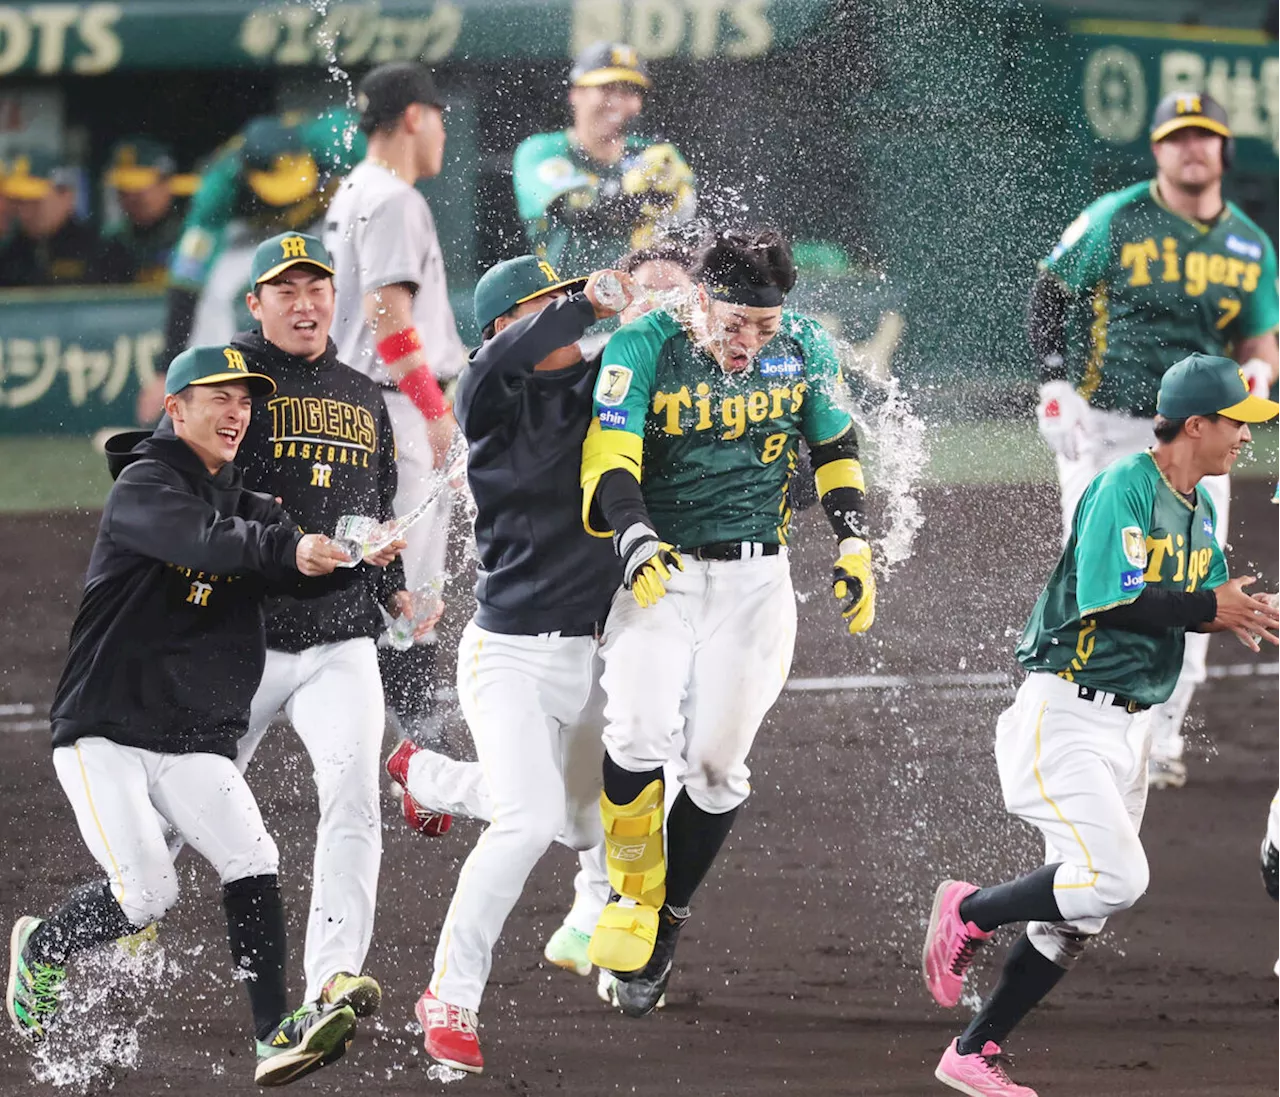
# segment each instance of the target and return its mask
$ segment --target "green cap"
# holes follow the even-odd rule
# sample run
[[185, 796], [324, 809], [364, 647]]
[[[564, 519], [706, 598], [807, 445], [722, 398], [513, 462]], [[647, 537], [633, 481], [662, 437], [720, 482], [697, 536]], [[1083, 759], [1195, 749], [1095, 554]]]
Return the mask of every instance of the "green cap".
[[76, 182], [76, 169], [63, 157], [41, 150], [15, 152], [8, 159], [2, 187], [4, 196], [13, 199], [39, 199], [45, 197], [57, 186], [74, 186]]
[[573, 293], [586, 285], [586, 278], [562, 280], [549, 263], [532, 255], [524, 255], [495, 264], [482, 275], [474, 290], [474, 304], [477, 326], [482, 330], [517, 305], [559, 289], [567, 289]]
[[276, 390], [275, 382], [267, 375], [250, 371], [241, 351], [234, 347], [223, 345], [191, 347], [173, 359], [167, 371], [165, 389], [167, 395], [174, 395], [191, 385], [210, 385], [237, 381], [246, 383], [252, 396], [272, 395]]
[[1194, 416], [1220, 414], [1240, 422], [1257, 423], [1273, 419], [1280, 410], [1280, 403], [1251, 395], [1242, 370], [1238, 363], [1228, 358], [1195, 353], [1177, 362], [1163, 376], [1157, 400], [1157, 412], [1166, 419], [1181, 420]]
[[272, 280], [291, 267], [305, 265], [315, 268], [331, 277], [335, 274], [332, 259], [320, 239], [311, 235], [294, 232], [286, 232], [273, 237], [260, 244], [254, 252], [251, 268], [252, 284], [255, 288], [262, 283]]
[[113, 147], [107, 168], [105, 180], [108, 186], [127, 193], [145, 190], [173, 175], [176, 169], [174, 157], [167, 146], [150, 138], [140, 136], [127, 138], [119, 142]]
[[250, 122], [243, 131], [241, 153], [245, 169], [245, 178], [253, 192], [264, 202], [275, 207], [290, 206], [310, 196], [319, 187], [319, 169], [299, 129], [273, 117], [260, 117]]

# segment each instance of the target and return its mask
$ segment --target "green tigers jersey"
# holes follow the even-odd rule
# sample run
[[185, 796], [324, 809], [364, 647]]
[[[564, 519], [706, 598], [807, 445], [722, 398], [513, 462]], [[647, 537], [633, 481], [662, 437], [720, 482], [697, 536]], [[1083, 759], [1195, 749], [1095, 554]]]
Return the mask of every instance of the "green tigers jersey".
[[1101, 197], [1072, 222], [1042, 266], [1076, 295], [1087, 295], [1089, 307], [1073, 352], [1071, 379], [1094, 406], [1125, 411], [1143, 418], [1154, 416], [1160, 379], [1167, 368], [1192, 352], [1230, 356], [1236, 342], [1274, 330], [1280, 320], [1277, 295], [1277, 259], [1269, 237], [1232, 202], [1212, 225], [1182, 217], [1165, 207], [1152, 180]]
[[[617, 164], [608, 165], [595, 161], [578, 146], [567, 131], [531, 135], [519, 144], [513, 156], [513, 182], [519, 214], [534, 252], [567, 277], [613, 267], [624, 254], [646, 242], [653, 226], [645, 214], [641, 199], [623, 194], [622, 177], [635, 166], [646, 149], [661, 143], [634, 135], [627, 136], [624, 154]], [[688, 207], [673, 211], [673, 220], [682, 220], [693, 214], [691, 191]], [[687, 165], [676, 153], [682, 171], [692, 178]]]
[[1093, 479], [1077, 507], [1070, 538], [1026, 625], [1016, 656], [1027, 670], [1052, 672], [1076, 682], [1148, 704], [1162, 703], [1171, 695], [1181, 670], [1185, 629], [1166, 629], [1150, 634], [1100, 627], [1095, 614], [1135, 600], [1147, 586], [1186, 592], [1216, 588], [1227, 581], [1227, 564], [1215, 537], [1216, 513], [1205, 489], [1197, 485], [1194, 503], [1170, 485], [1149, 451], [1118, 460]]
[[595, 391], [595, 411], [602, 431], [628, 431], [643, 438], [641, 487], [649, 514], [661, 538], [681, 548], [738, 541], [785, 544], [790, 518], [787, 495], [800, 437], [812, 444], [827, 443], [852, 429], [851, 417], [834, 402], [841, 385], [841, 371], [831, 338], [816, 321], [796, 313], [783, 313], [781, 331], [761, 351], [748, 371], [727, 375], [713, 358], [696, 346], [684, 328], [666, 312], [656, 310], [617, 330], [606, 345]]
[[224, 243], [227, 227], [235, 220], [247, 222], [257, 240], [291, 229], [306, 231], [323, 213], [339, 181], [364, 157], [367, 140], [357, 129], [358, 116], [344, 108], [334, 108], [315, 116], [296, 119], [286, 114], [285, 122], [298, 128], [303, 144], [315, 162], [320, 175], [318, 188], [296, 203], [276, 207], [259, 200], [247, 183], [241, 149], [243, 138], [235, 136], [221, 148], [201, 176], [200, 185], [190, 204], [170, 266], [169, 275], [171, 284], [193, 291], [201, 289]]

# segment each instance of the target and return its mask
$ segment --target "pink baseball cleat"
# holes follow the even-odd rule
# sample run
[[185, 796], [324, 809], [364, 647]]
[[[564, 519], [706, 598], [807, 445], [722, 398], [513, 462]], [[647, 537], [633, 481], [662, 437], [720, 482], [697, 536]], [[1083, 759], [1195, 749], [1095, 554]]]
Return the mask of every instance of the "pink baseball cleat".
[[979, 889], [970, 883], [948, 880], [940, 884], [935, 895], [922, 956], [922, 970], [927, 988], [937, 1003], [945, 1008], [953, 1008], [958, 1004], [963, 988], [965, 974], [978, 950], [993, 935], [963, 920], [959, 913], [960, 902]]
[[1038, 1097], [1033, 1089], [1015, 1083], [1009, 1076], [1004, 1065], [1006, 1060], [997, 1044], [988, 1040], [980, 1053], [964, 1055], [958, 1051], [958, 1040], [953, 1040], [944, 1054], [935, 1071], [935, 1077], [949, 1087], [974, 1097]]

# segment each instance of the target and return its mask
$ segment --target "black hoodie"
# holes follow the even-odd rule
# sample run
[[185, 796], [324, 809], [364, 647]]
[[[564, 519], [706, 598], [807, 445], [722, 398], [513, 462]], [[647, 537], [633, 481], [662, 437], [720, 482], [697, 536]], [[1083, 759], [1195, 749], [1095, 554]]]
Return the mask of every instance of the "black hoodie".
[[264, 600], [269, 589], [326, 588], [329, 581], [303, 579], [296, 569], [296, 547], [303, 534], [273, 498], [246, 490], [233, 463], [211, 476], [198, 455], [165, 424], [112, 466], [118, 477], [107, 499], [90, 560], [82, 599], [72, 630], [67, 661], [52, 705], [53, 746], [66, 746], [83, 737], [100, 736], [124, 745], [170, 754], [205, 752], [235, 757], [237, 740], [247, 730], [249, 709], [265, 663]]
[[[287, 354], [256, 330], [237, 335], [231, 344], [242, 351], [254, 370], [270, 375], [278, 387], [274, 396], [255, 401], [251, 421], [236, 459], [247, 487], [279, 498], [305, 531], [332, 535], [341, 515], [354, 514], [385, 520], [392, 518], [397, 483], [394, 437], [380, 387], [375, 382], [338, 361], [332, 339], [321, 357], [313, 361]], [[392, 595], [406, 586], [400, 558], [384, 569], [359, 565], [360, 580], [322, 597], [301, 600], [285, 595], [268, 605], [267, 642], [269, 649], [296, 653], [316, 645], [361, 637], [376, 637], [385, 626], [377, 605], [388, 606]]]

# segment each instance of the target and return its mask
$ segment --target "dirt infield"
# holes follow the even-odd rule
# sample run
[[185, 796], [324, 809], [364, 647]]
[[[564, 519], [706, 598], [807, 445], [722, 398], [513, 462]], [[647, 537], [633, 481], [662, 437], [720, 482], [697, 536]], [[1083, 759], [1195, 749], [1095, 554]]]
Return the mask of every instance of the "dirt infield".
[[[968, 675], [967, 685], [908, 684], [898, 689], [788, 690], [770, 717], [753, 754], [754, 792], [684, 936], [666, 1011], [637, 1022], [611, 1013], [594, 998], [594, 983], [545, 966], [540, 947], [569, 901], [574, 858], [555, 848], [535, 873], [499, 948], [481, 1018], [488, 1074], [453, 1084], [449, 1093], [581, 1096], [921, 1094], [949, 1092], [931, 1078], [939, 1053], [969, 1014], [968, 1003], [950, 1017], [931, 1003], [917, 973], [922, 929], [935, 880], [953, 873], [984, 882], [1035, 864], [1040, 853], [1031, 831], [1002, 815], [990, 747], [995, 717], [1012, 690], [974, 676], [1014, 673], [1011, 647], [1055, 551], [1056, 507], [1047, 489], [931, 490], [923, 500], [927, 520], [914, 557], [884, 584], [873, 638], [845, 637], [826, 594], [830, 542], [819, 515], [805, 514], [793, 570], [803, 604], [794, 679], [849, 675]], [[1277, 676], [1234, 672], [1211, 680], [1197, 695], [1189, 786], [1152, 795], [1145, 832], [1153, 875], [1149, 895], [1121, 918], [1010, 1042], [1019, 1079], [1048, 1097], [1231, 1095], [1277, 1092], [1276, 908], [1261, 889], [1256, 856], [1277, 774]], [[103, 1091], [194, 1096], [253, 1092], [245, 997], [230, 975], [216, 879], [189, 853], [183, 860], [184, 895], [160, 931], [163, 952], [110, 961], [131, 970], [37, 1061], [7, 1035], [0, 1039], [0, 1095]], [[0, 583], [7, 637], [0, 687], [0, 922], [45, 908], [93, 870], [50, 766], [47, 734], [38, 728], [56, 680], [94, 526], [91, 515], [7, 517], [0, 526]], [[432, 947], [459, 867], [479, 828], [461, 821], [445, 839], [424, 840], [404, 829], [388, 795], [378, 928], [368, 966], [387, 990], [383, 1014], [365, 1025], [345, 1062], [295, 1086], [293, 1092], [416, 1094], [435, 1092], [411, 1007], [430, 970]], [[314, 795], [296, 743], [287, 731], [271, 736], [250, 776], [281, 849], [298, 991]], [[1277, 525], [1266, 482], [1237, 485], [1232, 570], [1256, 569], [1276, 588]], [[105, 979], [103, 962], [73, 967], [71, 985], [80, 1005]], [[1209, 657], [1220, 668], [1261, 662], [1232, 640], [1218, 638]], [[987, 990], [1004, 948], [991, 948], [972, 981]]]

